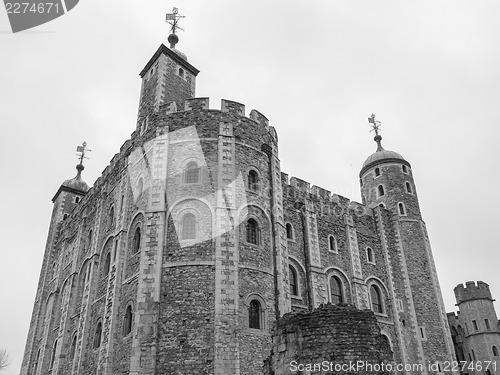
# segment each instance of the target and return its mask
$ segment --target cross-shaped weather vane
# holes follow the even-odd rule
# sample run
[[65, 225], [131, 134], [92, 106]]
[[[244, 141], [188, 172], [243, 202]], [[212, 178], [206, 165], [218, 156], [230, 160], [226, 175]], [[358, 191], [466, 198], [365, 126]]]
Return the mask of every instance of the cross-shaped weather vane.
[[83, 160], [88, 158], [89, 157], [85, 156], [86, 153], [92, 151], [86, 147], [87, 145], [86, 141], [85, 143], [84, 141], [81, 146], [77, 146], [76, 152], [78, 153], [76, 154], [79, 158], [80, 164], [84, 165], [83, 164]]
[[167, 13], [166, 16], [166, 22], [170, 24], [171, 26], [171, 31], [174, 35], [178, 29], [184, 31], [183, 29], [178, 26], [178, 22], [180, 18], [185, 18], [185, 16], [179, 15], [178, 12], [178, 8], [174, 7], [172, 13]]
[[380, 121], [375, 119], [376, 115], [372, 113], [368, 120], [369, 123], [372, 124], [372, 130], [370, 130], [370, 132], [375, 131], [375, 135], [379, 135], [381, 124], [381, 122]]

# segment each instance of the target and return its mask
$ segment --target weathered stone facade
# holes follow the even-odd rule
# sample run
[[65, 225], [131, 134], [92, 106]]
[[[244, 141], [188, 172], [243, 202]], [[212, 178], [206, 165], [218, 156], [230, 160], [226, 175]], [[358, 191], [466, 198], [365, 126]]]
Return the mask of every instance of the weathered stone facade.
[[[220, 110], [209, 109], [208, 98], [194, 98], [197, 71], [180, 52], [161, 46], [141, 73], [142, 81], [137, 128], [89, 191], [63, 185], [57, 192], [21, 374], [258, 374], [272, 347], [271, 327], [278, 318], [291, 311], [304, 312], [329, 302], [355, 305], [359, 309], [373, 309], [380, 328], [390, 344], [396, 363], [422, 363], [422, 372], [405, 371], [401, 373], [436, 373], [427, 366], [429, 362], [452, 361], [454, 354], [425, 224], [421, 217], [410, 164], [398, 154], [379, 150], [366, 161], [361, 173], [363, 205], [280, 172], [277, 134], [264, 115], [253, 109], [247, 118], [242, 104], [223, 99]], [[378, 194], [379, 185], [384, 185], [384, 194]], [[346, 345], [354, 345], [346, 335]]]
[[452, 312], [447, 315], [457, 359], [460, 363], [461, 372], [469, 374], [500, 374], [500, 328], [491, 293], [488, 284], [481, 281], [475, 282], [467, 281], [465, 287], [460, 283], [454, 290], [457, 303], [459, 310], [457, 314]]
[[352, 306], [336, 306], [328, 304], [319, 307], [311, 312], [305, 311], [287, 314], [277, 320], [276, 326], [273, 330], [273, 340], [271, 354], [265, 361], [264, 370], [264, 375], [287, 375], [291, 373], [328, 374], [392, 374], [394, 365], [393, 356], [387, 337], [382, 335], [373, 311], [367, 310], [359, 310]]

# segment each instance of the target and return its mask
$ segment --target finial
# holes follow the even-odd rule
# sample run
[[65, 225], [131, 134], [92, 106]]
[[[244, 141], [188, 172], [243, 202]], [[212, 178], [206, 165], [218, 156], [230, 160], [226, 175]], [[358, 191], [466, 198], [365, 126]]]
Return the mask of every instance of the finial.
[[88, 158], [85, 153], [92, 151], [86, 147], [88, 143], [84, 142], [83, 142], [81, 146], [77, 146], [76, 152], [79, 159], [79, 163], [76, 167], [77, 171], [78, 171], [77, 175], [77, 179], [81, 176], [81, 172], [84, 168], [83, 164], [83, 160]]
[[178, 43], [179, 39], [175, 31], [180, 30], [185, 31], [177, 25], [180, 18], [185, 18], [185, 16], [179, 15], [178, 12], [178, 8], [174, 7], [172, 13], [167, 13], [166, 16], [166, 22], [170, 24], [171, 26], [171, 34], [169, 35], [167, 40], [168, 40], [170, 44], [170, 48], [175, 48], [176, 43]]
[[376, 116], [373, 112], [369, 118], [368, 116], [368, 122], [371, 124], [372, 128], [369, 132], [375, 131], [375, 135], [374, 139], [377, 143], [377, 151], [379, 151], [384, 150], [381, 144], [382, 136], [378, 133], [380, 132], [381, 122], [375, 118]]

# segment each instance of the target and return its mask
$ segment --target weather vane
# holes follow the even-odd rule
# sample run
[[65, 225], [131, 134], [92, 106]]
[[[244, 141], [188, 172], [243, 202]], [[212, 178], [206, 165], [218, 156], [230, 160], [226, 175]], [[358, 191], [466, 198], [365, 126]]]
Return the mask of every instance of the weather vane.
[[176, 34], [176, 30], [180, 30], [185, 31], [177, 25], [180, 18], [185, 18], [185, 16], [179, 15], [178, 12], [178, 8], [174, 7], [172, 13], [167, 13], [166, 16], [166, 22], [170, 24], [171, 26], [171, 30], [172, 34]]
[[375, 135], [379, 135], [381, 123], [380, 121], [375, 119], [376, 115], [372, 113], [370, 117], [368, 118], [368, 122], [373, 125], [371, 125], [373, 129], [371, 130], [370, 131], [370, 132], [375, 131]]
[[88, 158], [89, 157], [85, 156], [86, 153], [92, 151], [86, 147], [87, 145], [86, 141], [85, 143], [84, 141], [81, 146], [77, 146], [76, 152], [78, 153], [76, 154], [79, 158], [80, 164], [84, 165], [83, 164], [83, 160]]

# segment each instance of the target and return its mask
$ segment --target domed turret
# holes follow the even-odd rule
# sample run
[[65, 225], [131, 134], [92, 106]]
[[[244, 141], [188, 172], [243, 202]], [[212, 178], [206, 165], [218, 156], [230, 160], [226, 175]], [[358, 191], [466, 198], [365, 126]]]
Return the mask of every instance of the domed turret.
[[386, 150], [382, 147], [381, 143], [382, 137], [378, 134], [373, 138], [377, 143], [377, 150], [367, 158], [363, 164], [362, 169], [360, 174], [362, 175], [365, 171], [377, 165], [385, 163], [396, 162], [403, 162], [410, 167], [409, 163], [398, 153], [394, 151]]
[[74, 178], [66, 180], [62, 183], [62, 187], [65, 187], [79, 192], [86, 193], [89, 189], [89, 185], [84, 181], [83, 180], [81, 176], [81, 172], [83, 171], [84, 167], [81, 163], [76, 166], [77, 171], [77, 175]]
[[369, 119], [376, 133], [374, 139], [377, 144], [377, 148], [375, 152], [368, 157], [363, 164], [360, 174], [361, 191], [363, 203], [371, 207], [380, 206], [385, 208], [394, 212], [401, 218], [409, 218], [413, 219], [420, 218], [420, 210], [410, 164], [402, 155], [394, 151], [390, 151], [383, 148], [381, 143], [382, 138], [379, 132], [380, 123], [373, 115]]

